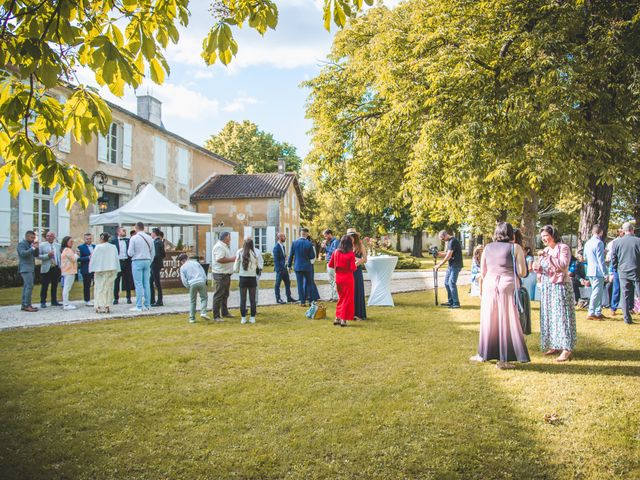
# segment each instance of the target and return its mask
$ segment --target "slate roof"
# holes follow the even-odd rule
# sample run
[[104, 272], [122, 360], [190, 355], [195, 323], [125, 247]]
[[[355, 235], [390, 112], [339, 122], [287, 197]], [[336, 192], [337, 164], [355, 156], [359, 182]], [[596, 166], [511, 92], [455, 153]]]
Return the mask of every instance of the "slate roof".
[[193, 192], [190, 201], [205, 200], [258, 198], [281, 198], [292, 184], [296, 190], [300, 205], [303, 205], [302, 193], [295, 173], [266, 173], [262, 174], [233, 174], [213, 175]]

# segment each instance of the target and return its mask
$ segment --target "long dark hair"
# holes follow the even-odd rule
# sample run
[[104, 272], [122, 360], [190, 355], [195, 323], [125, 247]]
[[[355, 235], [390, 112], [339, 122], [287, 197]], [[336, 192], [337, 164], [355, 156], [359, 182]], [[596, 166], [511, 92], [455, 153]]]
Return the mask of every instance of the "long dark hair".
[[511, 224], [506, 222], [499, 222], [496, 227], [494, 233], [494, 241], [499, 242], [511, 242], [514, 237], [514, 230]]
[[255, 258], [254, 245], [253, 239], [246, 239], [244, 242], [242, 252], [242, 266], [245, 271], [248, 269], [250, 261], [252, 254]]
[[545, 232], [552, 236], [552, 237], [556, 243], [560, 243], [562, 242], [562, 238], [559, 232], [554, 226], [550, 225], [546, 225], [541, 228], [540, 233]]
[[514, 228], [514, 243], [517, 244], [522, 247], [524, 246], [522, 231], [520, 229], [516, 228], [515, 230]]
[[73, 238], [70, 236], [67, 236], [63, 237], [60, 248], [61, 252], [60, 253], [66, 248], [68, 248], [68, 242]]
[[341, 238], [339, 246], [337, 250], [341, 252], [341, 253], [345, 253], [352, 252], [353, 250], [353, 240], [351, 236], [352, 235], [345, 235]]

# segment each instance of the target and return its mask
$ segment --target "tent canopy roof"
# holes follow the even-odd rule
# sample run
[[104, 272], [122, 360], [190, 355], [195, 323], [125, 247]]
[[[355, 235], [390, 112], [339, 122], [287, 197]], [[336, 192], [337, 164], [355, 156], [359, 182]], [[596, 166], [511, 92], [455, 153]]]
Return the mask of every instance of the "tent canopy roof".
[[197, 213], [182, 209], [163, 196], [153, 185], [148, 184], [133, 198], [119, 209], [101, 214], [90, 215], [90, 225], [131, 225], [141, 221], [146, 224], [175, 226], [190, 225], [203, 225], [212, 226], [212, 214]]

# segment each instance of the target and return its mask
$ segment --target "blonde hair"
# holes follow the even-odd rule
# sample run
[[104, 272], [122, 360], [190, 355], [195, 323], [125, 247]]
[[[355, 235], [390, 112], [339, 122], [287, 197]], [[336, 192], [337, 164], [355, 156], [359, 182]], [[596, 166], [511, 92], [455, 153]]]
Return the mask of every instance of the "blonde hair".
[[480, 263], [481, 256], [483, 251], [484, 247], [483, 245], [478, 245], [474, 248], [473, 253], [473, 259], [477, 261], [477, 263]]

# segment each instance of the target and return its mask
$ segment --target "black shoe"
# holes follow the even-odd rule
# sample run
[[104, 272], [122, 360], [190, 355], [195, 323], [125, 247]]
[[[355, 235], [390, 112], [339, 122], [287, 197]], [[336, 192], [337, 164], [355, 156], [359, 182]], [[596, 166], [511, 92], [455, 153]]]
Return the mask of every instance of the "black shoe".
[[155, 302], [157, 303], [152, 303], [151, 306], [154, 307], [159, 307], [164, 306], [162, 302]]
[[222, 317], [227, 318], [234, 318], [234, 316], [229, 313], [222, 315]]
[[114, 305], [118, 305], [118, 301], [119, 303], [118, 299], [114, 299], [113, 304]]
[[448, 308], [457, 309], [461, 308], [461, 306], [459, 305], [452, 305]]
[[47, 308], [47, 307], [46, 303], [42, 302], [44, 303], [41, 303], [41, 308]]
[[299, 300], [292, 298], [290, 298], [286, 301], [289, 303], [297, 303], [298, 301]]
[[278, 299], [275, 301], [279, 304], [285, 304], [288, 303], [280, 299]]
[[132, 304], [132, 301], [129, 297], [127, 300], [127, 304]]
[[56, 301], [57, 302], [53, 302], [52, 301], [51, 306], [56, 306], [56, 307], [60, 306], [64, 306], [62, 304]]
[[438, 305], [443, 308], [451, 308], [451, 304], [445, 303]]

